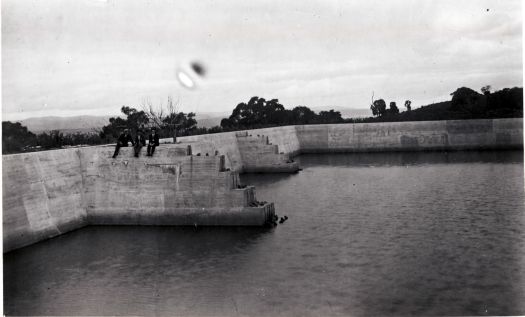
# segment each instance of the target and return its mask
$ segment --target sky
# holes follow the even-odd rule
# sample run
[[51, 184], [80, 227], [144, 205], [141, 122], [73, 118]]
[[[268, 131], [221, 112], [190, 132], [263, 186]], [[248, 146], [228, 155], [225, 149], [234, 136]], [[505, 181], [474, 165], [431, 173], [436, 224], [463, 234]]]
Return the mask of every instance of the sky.
[[[188, 112], [230, 112], [239, 102], [246, 102], [253, 96], [278, 99], [288, 109], [296, 106], [321, 107], [369, 108], [371, 98], [397, 102], [401, 110], [405, 100], [411, 100], [413, 108], [434, 102], [450, 100], [450, 93], [463, 86], [478, 90], [488, 84], [496, 90], [507, 87], [522, 86], [522, 0], [479, 0], [473, 1], [423, 0], [359, 1], [201, 0], [197, 1], [77, 0], [2, 0], [2, 120], [20, 120], [30, 117], [92, 115], [118, 115], [123, 105], [140, 109], [148, 102], [156, 107], [164, 105], [169, 95], [178, 102], [178, 110]], [[207, 70], [203, 77], [191, 71], [191, 62], [198, 62]], [[192, 88], [182, 85], [178, 75], [181, 71], [192, 79]]]

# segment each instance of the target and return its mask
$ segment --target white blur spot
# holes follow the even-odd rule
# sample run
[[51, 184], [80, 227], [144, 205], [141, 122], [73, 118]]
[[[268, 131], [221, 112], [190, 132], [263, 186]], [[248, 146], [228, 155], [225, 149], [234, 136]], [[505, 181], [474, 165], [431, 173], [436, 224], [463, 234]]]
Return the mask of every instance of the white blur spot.
[[191, 89], [192, 88], [195, 86], [194, 82], [190, 77], [189, 75], [182, 71], [178, 71], [177, 76], [180, 83], [184, 86]]
[[87, 2], [89, 6], [94, 7], [106, 8], [108, 4], [109, 0], [88, 0], [88, 2]]

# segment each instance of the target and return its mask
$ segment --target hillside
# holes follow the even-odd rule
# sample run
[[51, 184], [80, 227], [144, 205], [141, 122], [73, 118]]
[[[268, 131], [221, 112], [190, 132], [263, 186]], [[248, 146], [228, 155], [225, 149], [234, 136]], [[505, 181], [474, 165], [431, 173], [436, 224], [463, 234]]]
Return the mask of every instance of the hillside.
[[390, 109], [383, 109], [384, 113], [378, 116], [374, 117], [369, 116], [366, 118], [346, 119], [345, 122], [384, 122], [407, 121], [424, 121], [447, 120], [489, 119], [500, 118], [523, 118], [523, 88], [518, 87], [510, 88], [505, 88], [498, 91], [481, 94], [467, 87], [461, 87], [451, 94], [452, 96], [451, 101], [445, 101], [419, 107], [410, 111], [405, 111], [398, 113], [394, 112]]
[[[36, 134], [53, 130], [58, 130], [64, 133], [88, 133], [96, 131], [109, 123], [110, 116], [81, 116], [67, 117], [50, 116], [46, 117], [30, 118], [18, 121], [30, 131]], [[230, 116], [231, 112], [202, 112], [196, 113], [197, 127], [208, 128], [220, 125], [221, 120]], [[347, 118], [356, 118], [370, 116], [370, 109], [358, 109], [339, 107], [315, 107], [311, 109], [317, 112], [333, 109], [341, 112], [342, 117]]]
[[28, 130], [36, 134], [47, 131], [56, 130], [66, 133], [73, 133], [77, 132], [86, 133], [93, 132], [100, 128], [108, 123], [110, 116], [82, 116], [64, 117], [50, 116], [48, 117], [30, 118], [19, 121], [22, 125], [27, 127]]
[[[100, 129], [109, 123], [109, 118], [113, 116], [79, 116], [67, 117], [49, 116], [47, 117], [40, 117], [30, 118], [18, 121], [30, 131], [36, 134], [53, 130], [58, 130], [64, 133], [74, 133], [78, 132], [83, 133], [88, 133]], [[195, 114], [199, 127], [204, 127], [208, 128], [219, 125], [222, 118], [230, 116], [225, 112], [207, 112]]]
[[[419, 121], [467, 119], [523, 117], [523, 89], [516, 87], [503, 89], [489, 94], [480, 94], [469, 88], [462, 87], [453, 92], [451, 101], [445, 101], [419, 107], [409, 111], [404, 111], [397, 114], [387, 110], [384, 115], [373, 117], [371, 109], [360, 109], [340, 107], [321, 106], [310, 108], [317, 113], [333, 109], [341, 114], [339, 118], [332, 122], [376, 122], [399, 121]], [[37, 134], [48, 131], [55, 130], [65, 133], [90, 133], [98, 130], [109, 123], [110, 116], [84, 116], [64, 117], [48, 116], [50, 117], [32, 118], [19, 121], [22, 125], [27, 127], [29, 131]], [[196, 112], [197, 127], [208, 129], [220, 125], [222, 118], [230, 118], [231, 112]], [[288, 111], [294, 107], [287, 107]]]
[[203, 128], [210, 128], [216, 126], [220, 126], [220, 123], [223, 118], [225, 118], [229, 117], [230, 113], [226, 112], [199, 112], [201, 113], [196, 113], [197, 126]]

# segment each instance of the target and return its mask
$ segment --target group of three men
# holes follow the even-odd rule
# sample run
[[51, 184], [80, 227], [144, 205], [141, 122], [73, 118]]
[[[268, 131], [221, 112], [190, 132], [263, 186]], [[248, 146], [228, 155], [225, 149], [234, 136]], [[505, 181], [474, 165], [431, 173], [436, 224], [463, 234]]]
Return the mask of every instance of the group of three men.
[[[144, 146], [146, 146], [146, 139], [145, 134], [143, 128], [139, 128], [134, 139], [132, 137], [128, 129], [124, 129], [124, 131], [119, 135], [115, 149], [114, 153], [113, 158], [116, 158], [119, 153], [121, 147], [127, 147], [129, 141], [134, 147], [134, 153], [135, 157], [138, 157], [141, 149]], [[159, 146], [159, 137], [156, 132], [156, 128], [152, 126], [151, 131], [148, 137], [147, 156], [152, 156], [155, 150], [155, 146]]]

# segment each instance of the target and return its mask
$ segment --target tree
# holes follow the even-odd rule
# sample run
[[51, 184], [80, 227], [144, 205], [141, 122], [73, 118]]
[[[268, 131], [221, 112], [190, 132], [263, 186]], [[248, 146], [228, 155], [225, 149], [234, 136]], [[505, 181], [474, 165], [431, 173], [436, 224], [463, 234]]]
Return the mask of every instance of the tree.
[[60, 148], [65, 145], [66, 145], [65, 138], [64, 134], [62, 133], [58, 130], [53, 130], [48, 133], [45, 132], [37, 136], [37, 146], [39, 146], [44, 149], [53, 149]]
[[340, 123], [344, 121], [341, 116], [341, 114], [339, 111], [335, 111], [332, 109], [329, 111], [321, 111], [318, 116], [318, 120], [317, 118], [318, 123]]
[[322, 111], [318, 115], [306, 106], [299, 106], [291, 110], [286, 109], [277, 99], [266, 100], [266, 99], [254, 96], [246, 103], [242, 102], [237, 105], [230, 116], [221, 120], [221, 127], [226, 130], [242, 129], [249, 128], [255, 128], [293, 124], [331, 123], [337, 123], [344, 122], [340, 112], [332, 110], [328, 111]]
[[411, 102], [410, 100], [406, 100], [405, 102], [405, 106], [407, 110], [407, 111], [411, 111]]
[[[246, 103], [242, 102], [237, 105], [232, 112], [231, 116], [229, 118], [230, 123], [232, 127], [236, 127], [247, 126], [255, 123], [254, 106], [253, 102]], [[254, 100], [252, 98], [250, 101]]]
[[[168, 96], [166, 105], [161, 104], [157, 107], [154, 106], [152, 102], [148, 99], [142, 99], [142, 109], [146, 114], [149, 120], [150, 125], [157, 127], [160, 135], [166, 134], [172, 137], [174, 143], [176, 142], [177, 130], [174, 122], [171, 122], [176, 116], [178, 112], [178, 107], [179, 101], [175, 102], [171, 96]], [[166, 120], [169, 116], [170, 120]]]
[[316, 117], [316, 113], [307, 107], [303, 106], [299, 106], [294, 108], [293, 108], [291, 112], [291, 119], [294, 124], [310, 124], [315, 122]]
[[27, 127], [23, 126], [18, 122], [13, 123], [9, 121], [2, 121], [2, 153], [4, 154], [22, 152], [28, 150], [29, 147], [36, 145], [36, 135], [29, 131]]
[[399, 110], [395, 102], [390, 102], [390, 106], [389, 113], [394, 115], [399, 114]]
[[[163, 128], [167, 129], [171, 132], [170, 135], [175, 131], [175, 135], [179, 135], [181, 136], [191, 134], [196, 128], [197, 122], [195, 119], [195, 113], [191, 112], [187, 114], [183, 112], [179, 112], [177, 113], [173, 113], [163, 119]], [[174, 138], [174, 143], [176, 140]], [[173, 137], [176, 138], [176, 136]]]
[[143, 126], [149, 122], [149, 118], [145, 111], [139, 111], [133, 108], [125, 106], [121, 107], [121, 112], [127, 116], [127, 121], [129, 128], [135, 130], [140, 127]]
[[191, 112], [186, 114], [186, 113], [178, 111], [179, 101], [174, 101], [172, 97], [168, 95], [167, 103], [155, 107], [149, 99], [144, 99], [142, 102], [142, 107], [148, 118], [150, 125], [156, 126], [160, 130], [158, 135], [172, 137], [174, 144], [176, 141], [176, 137], [191, 134], [196, 131], [197, 122], [195, 118], [195, 113]]
[[229, 118], [223, 118], [220, 123], [220, 127], [224, 129], [229, 130], [235, 128], [235, 123]]
[[488, 95], [490, 94], [491, 86], [489, 85], [485, 85], [487, 86], [483, 86], [481, 89], [481, 91], [484, 95]]
[[122, 113], [126, 115], [126, 119], [118, 117], [109, 119], [110, 123], [102, 128], [100, 135], [103, 138], [111, 138], [116, 139], [121, 131], [125, 128], [131, 129], [132, 133], [140, 127], [147, 126], [154, 126], [159, 129], [158, 133], [162, 137], [170, 136], [174, 138], [174, 142], [177, 134], [182, 135], [190, 134], [195, 130], [197, 122], [195, 118], [195, 113], [190, 113], [178, 112], [172, 99], [169, 97], [166, 109], [162, 106], [158, 109], [154, 109], [150, 102], [144, 102], [142, 107], [146, 110], [139, 111], [135, 108], [124, 106], [121, 109]]
[[500, 118], [523, 117], [523, 88], [513, 87], [515, 88], [506, 88], [499, 91], [494, 92], [489, 95], [485, 96], [487, 99], [487, 111], [488, 117], [493, 118]]
[[452, 97], [451, 102], [451, 110], [463, 113], [466, 117], [471, 118], [475, 118], [475, 115], [482, 112], [484, 110], [480, 103], [482, 95], [471, 89], [466, 87], [460, 87], [455, 92], [451, 93]]
[[210, 128], [205, 132], [210, 133], [218, 133], [223, 132], [223, 129], [219, 126], [214, 126]]
[[141, 103], [141, 107], [148, 117], [149, 121], [149, 124], [161, 129], [163, 125], [163, 121], [166, 117], [177, 113], [178, 109], [179, 101], [174, 101], [172, 97], [168, 96], [166, 105], [161, 104], [155, 107], [149, 98], [144, 98]]
[[239, 103], [233, 111], [229, 118], [221, 120], [221, 126], [224, 128], [251, 128], [272, 125], [280, 125], [289, 123], [291, 115], [290, 111], [285, 109], [283, 105], [279, 103], [278, 99], [272, 99], [268, 101], [265, 99], [254, 96], [246, 103]]
[[126, 120], [119, 117], [113, 117], [109, 119], [109, 124], [103, 127], [100, 133], [100, 137], [106, 140], [113, 141], [117, 139], [121, 131], [126, 128], [132, 131], [136, 131], [139, 127], [143, 126], [149, 122], [148, 115], [143, 111], [138, 111], [137, 109], [125, 106], [121, 107], [121, 112], [126, 115]]
[[289, 123], [291, 116], [291, 112], [285, 109], [283, 105], [279, 103], [278, 99], [272, 99], [269, 101], [267, 101], [265, 106], [263, 110], [263, 119], [260, 123], [274, 125], [281, 125]]
[[382, 100], [384, 99], [374, 100], [371, 106], [371, 109], [374, 116], [379, 117], [383, 116], [386, 112], [386, 104], [384, 100]]

